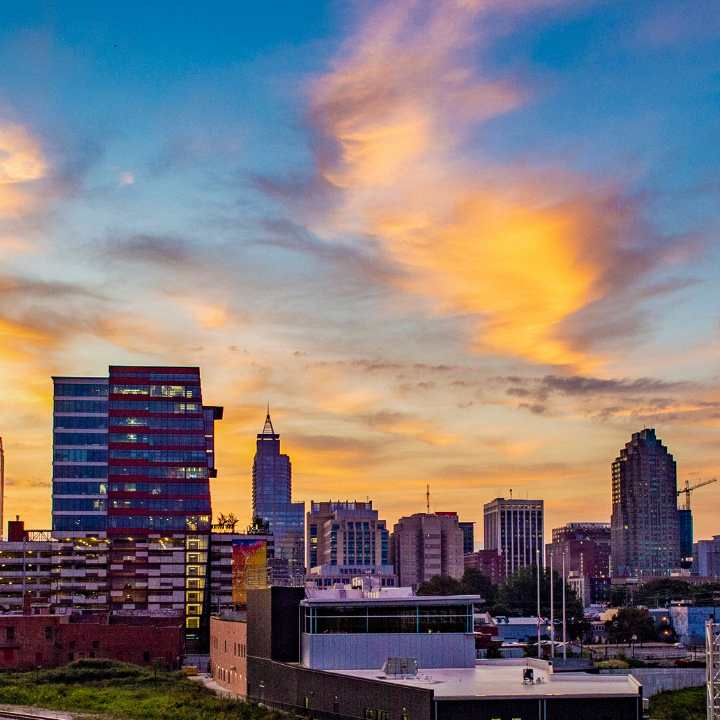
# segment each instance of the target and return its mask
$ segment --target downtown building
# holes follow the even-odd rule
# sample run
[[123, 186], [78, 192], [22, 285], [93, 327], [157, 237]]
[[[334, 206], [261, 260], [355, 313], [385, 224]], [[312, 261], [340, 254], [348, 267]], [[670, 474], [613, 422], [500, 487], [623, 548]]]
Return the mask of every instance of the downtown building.
[[544, 556], [544, 507], [543, 500], [526, 500], [498, 498], [484, 505], [484, 550], [497, 552], [501, 557], [503, 578], [509, 576], [521, 567], [537, 564], [541, 566]]
[[211, 517], [209, 478], [216, 476], [214, 457], [214, 421], [222, 418], [222, 407], [203, 406], [199, 368], [187, 367], [109, 367], [109, 377], [54, 377], [53, 481], [52, 537], [60, 546], [60, 558], [67, 558], [71, 572], [62, 572], [57, 591], [57, 606], [114, 613], [162, 613], [182, 616], [188, 652], [197, 651], [207, 644], [209, 601], [206, 591]]
[[280, 452], [280, 435], [274, 431], [268, 410], [263, 431], [257, 435], [257, 448], [252, 471], [252, 490], [253, 522], [260, 521], [268, 524], [269, 530], [274, 537], [274, 559], [288, 562], [290, 576], [304, 576], [305, 534], [305, 502], [292, 502], [292, 470], [289, 456]]
[[561, 528], [554, 528], [552, 532], [552, 543], [545, 546], [545, 566], [553, 565], [554, 572], [561, 573], [564, 559], [566, 578], [586, 607], [593, 603], [609, 601], [610, 574], [611, 528], [609, 523], [569, 523]]
[[676, 463], [668, 450], [657, 437], [654, 429], [646, 429], [633, 435], [612, 465], [612, 498], [611, 539], [612, 577], [656, 577], [669, 576], [671, 571], [680, 567], [681, 555], [680, 529], [677, 501]]
[[411, 587], [416, 590], [420, 584], [436, 576], [447, 576], [459, 579], [464, 575], [464, 537], [456, 514], [444, 514], [417, 513], [409, 517], [403, 517], [395, 524], [390, 540], [389, 558], [398, 577], [400, 586]]

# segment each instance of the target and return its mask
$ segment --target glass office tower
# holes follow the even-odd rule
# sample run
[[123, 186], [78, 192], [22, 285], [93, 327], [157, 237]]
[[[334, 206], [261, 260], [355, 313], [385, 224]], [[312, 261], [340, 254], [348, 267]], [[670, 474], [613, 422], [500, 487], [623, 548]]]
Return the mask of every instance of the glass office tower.
[[289, 560], [291, 573], [298, 574], [304, 572], [305, 510], [304, 502], [296, 503], [291, 502], [291, 465], [288, 455], [281, 454], [279, 434], [275, 433], [268, 413], [263, 430], [257, 437], [257, 449], [253, 466], [253, 516], [262, 518], [269, 523], [269, 527], [275, 538], [275, 558]]
[[72, 537], [105, 536], [110, 549], [107, 561], [107, 607], [112, 611], [175, 611], [184, 613], [188, 652], [197, 651], [205, 644], [209, 607], [205, 591], [208, 543], [211, 523], [209, 478], [214, 476], [214, 421], [222, 418], [222, 407], [203, 407], [199, 369], [183, 367], [134, 367], [110, 366], [109, 378], [55, 378], [55, 402], [53, 530]]

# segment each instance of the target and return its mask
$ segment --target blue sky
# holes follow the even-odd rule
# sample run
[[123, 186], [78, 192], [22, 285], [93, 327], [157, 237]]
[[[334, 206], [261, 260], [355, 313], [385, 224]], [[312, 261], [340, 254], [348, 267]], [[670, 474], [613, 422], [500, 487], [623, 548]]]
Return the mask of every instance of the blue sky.
[[[42, 527], [50, 521], [51, 375], [104, 374], [109, 363], [200, 364], [207, 402], [227, 407], [219, 432], [215, 510], [248, 518], [252, 447], [268, 400], [293, 463], [296, 497], [307, 501], [370, 495], [388, 521], [422, 509], [428, 482], [439, 510], [457, 509], [480, 523], [483, 503], [510, 489], [546, 498], [549, 528], [570, 521], [604, 521], [610, 513], [610, 464], [632, 432], [653, 425], [675, 454], [680, 478], [711, 477], [718, 472], [718, 217], [720, 10], [713, 2], [453, 2], [276, 2], [256, 3], [7, 3], [0, 22], [0, 416], [9, 476], [8, 511]], [[698, 537], [719, 532], [712, 509], [720, 490], [710, 485], [695, 508]]]

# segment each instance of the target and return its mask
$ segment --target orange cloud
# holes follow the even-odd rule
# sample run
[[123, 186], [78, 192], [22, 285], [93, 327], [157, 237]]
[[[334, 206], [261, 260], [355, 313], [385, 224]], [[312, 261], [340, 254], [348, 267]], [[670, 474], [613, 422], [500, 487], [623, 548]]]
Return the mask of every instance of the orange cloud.
[[[440, 1], [428, 8], [415, 2], [390, 3], [369, 20], [332, 72], [316, 81], [310, 112], [316, 126], [332, 142], [318, 153], [319, 167], [325, 179], [341, 191], [341, 202], [316, 231], [334, 238], [347, 234], [373, 238], [385, 254], [406, 271], [399, 283], [411, 292], [432, 297], [437, 313], [475, 315], [478, 319], [474, 351], [523, 357], [538, 362], [587, 369], [602, 361], [562, 334], [564, 320], [605, 295], [631, 221], [612, 191], [589, 188], [590, 180], [559, 172], [533, 174], [520, 168], [500, 169], [467, 158], [462, 150], [469, 128], [521, 104], [521, 94], [506, 83], [482, 83], [462, 60], [462, 52], [474, 39], [470, 30], [491, 3]], [[539, 2], [501, 5], [500, 10], [514, 12]]]
[[31, 192], [26, 189], [23, 184], [44, 177], [47, 172], [47, 166], [42, 157], [38, 142], [28, 134], [22, 126], [6, 123], [0, 125], [0, 218], [14, 218], [28, 213], [34, 207], [34, 198]]

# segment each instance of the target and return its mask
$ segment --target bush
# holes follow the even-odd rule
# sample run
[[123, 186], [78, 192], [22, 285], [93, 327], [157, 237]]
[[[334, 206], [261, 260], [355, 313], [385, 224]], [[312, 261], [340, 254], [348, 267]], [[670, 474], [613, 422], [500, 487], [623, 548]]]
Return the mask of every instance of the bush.
[[706, 720], [707, 715], [706, 694], [706, 686], [694, 687], [675, 691], [664, 691], [650, 698], [650, 717], [660, 720]]

